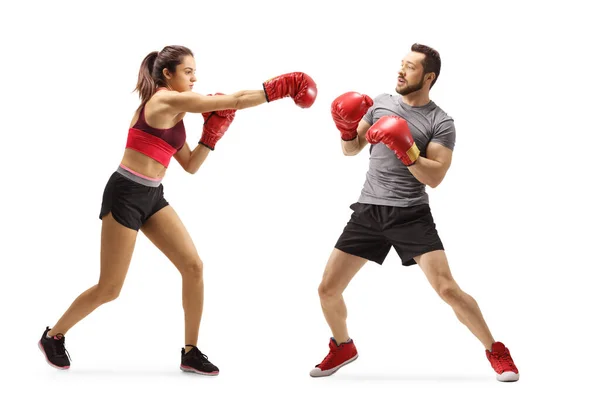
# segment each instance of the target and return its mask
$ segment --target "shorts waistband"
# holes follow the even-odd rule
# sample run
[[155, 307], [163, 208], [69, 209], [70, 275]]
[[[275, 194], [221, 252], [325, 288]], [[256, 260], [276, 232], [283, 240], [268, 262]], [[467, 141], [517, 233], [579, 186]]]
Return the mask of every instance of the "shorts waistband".
[[160, 186], [162, 179], [156, 179], [147, 177], [132, 170], [128, 168], [121, 164], [117, 169], [116, 172], [120, 174], [126, 178], [131, 180], [142, 185], [150, 187], [156, 187]]

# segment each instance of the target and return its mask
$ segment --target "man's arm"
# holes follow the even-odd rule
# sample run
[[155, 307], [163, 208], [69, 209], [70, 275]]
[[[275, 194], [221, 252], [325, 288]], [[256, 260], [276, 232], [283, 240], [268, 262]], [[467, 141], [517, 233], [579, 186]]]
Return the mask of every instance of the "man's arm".
[[357, 128], [357, 134], [356, 138], [350, 141], [341, 140], [343, 154], [347, 156], [353, 156], [359, 153], [368, 143], [365, 138], [366, 133], [371, 126], [368, 122], [363, 119], [360, 122]]
[[418, 157], [415, 163], [408, 167], [409, 170], [418, 181], [435, 189], [443, 180], [451, 164], [453, 151], [439, 143], [431, 142], [428, 145], [426, 150], [427, 158], [422, 156]]

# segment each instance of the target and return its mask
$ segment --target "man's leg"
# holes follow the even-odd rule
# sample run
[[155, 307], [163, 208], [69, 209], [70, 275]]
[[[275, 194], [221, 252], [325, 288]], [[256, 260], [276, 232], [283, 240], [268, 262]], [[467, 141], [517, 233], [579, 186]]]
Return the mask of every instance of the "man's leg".
[[342, 367], [357, 359], [358, 355], [355, 345], [349, 336], [346, 323], [347, 315], [347, 309], [342, 294], [351, 280], [366, 263], [367, 259], [352, 255], [335, 248], [330, 255], [319, 289], [319, 296], [323, 313], [333, 335], [329, 343], [329, 354], [309, 373], [313, 377], [329, 376]]
[[511, 381], [518, 380], [518, 371], [512, 360], [510, 354], [503, 344], [494, 340], [476, 301], [461, 289], [452, 276], [441, 239], [439, 237], [431, 211], [427, 204], [404, 208], [397, 208], [390, 211], [388, 217], [389, 222], [384, 232], [387, 239], [391, 242], [401, 258], [403, 265], [408, 266], [416, 263], [420, 266], [431, 285], [441, 298], [451, 307], [458, 318], [477, 338], [486, 349], [486, 355], [492, 366], [498, 375], [498, 379], [504, 381]]
[[484, 319], [480, 309], [475, 299], [461, 289], [452, 276], [444, 250], [436, 250], [414, 258], [418, 265], [420, 266], [429, 282], [437, 293], [447, 304], [451, 306], [458, 319], [476, 336], [486, 349], [490, 350], [492, 345], [495, 341]]
[[446, 303], [451, 306], [458, 319], [476, 336], [486, 349], [486, 355], [497, 375], [497, 379], [501, 381], [517, 381], [519, 377], [519, 372], [508, 350], [503, 343], [495, 341], [484, 319], [481, 311], [476, 301], [468, 294], [462, 291], [452, 276], [444, 250], [436, 250], [413, 258], [421, 268], [433, 288]]
[[329, 354], [309, 374], [314, 377], [329, 376], [345, 365], [355, 360], [358, 356], [356, 348], [349, 336], [346, 323], [347, 311], [342, 294], [352, 279], [368, 260], [381, 264], [387, 256], [391, 246], [381, 234], [380, 221], [373, 218], [377, 213], [373, 212], [374, 206], [366, 204], [356, 203], [350, 207], [354, 212], [336, 244], [327, 263], [319, 289], [319, 294], [322, 310], [333, 335], [329, 343]]
[[324, 272], [323, 277], [318, 289], [322, 311], [329, 326], [332, 332], [333, 337], [337, 343], [342, 343], [346, 342], [350, 339], [346, 323], [347, 313], [347, 309], [342, 295], [351, 280], [362, 267], [366, 264], [367, 260], [341, 251], [335, 248], [330, 256]]

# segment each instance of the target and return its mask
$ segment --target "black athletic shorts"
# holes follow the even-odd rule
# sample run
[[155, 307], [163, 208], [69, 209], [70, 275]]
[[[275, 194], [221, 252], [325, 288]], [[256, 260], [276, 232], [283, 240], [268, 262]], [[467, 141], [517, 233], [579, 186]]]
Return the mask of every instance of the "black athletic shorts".
[[99, 217], [101, 219], [110, 212], [117, 222], [131, 229], [139, 230], [144, 223], [155, 213], [170, 204], [164, 199], [163, 186], [159, 180], [151, 180], [145, 177], [137, 175], [131, 171], [119, 167], [111, 176], [108, 181], [105, 188]]
[[445, 250], [436, 229], [429, 205], [425, 204], [408, 207], [400, 207], [366, 204], [357, 202], [350, 206], [353, 212], [347, 224], [334, 247], [347, 253], [361, 257], [382, 265], [392, 246], [400, 257], [404, 266], [416, 264], [414, 257], [436, 250]]

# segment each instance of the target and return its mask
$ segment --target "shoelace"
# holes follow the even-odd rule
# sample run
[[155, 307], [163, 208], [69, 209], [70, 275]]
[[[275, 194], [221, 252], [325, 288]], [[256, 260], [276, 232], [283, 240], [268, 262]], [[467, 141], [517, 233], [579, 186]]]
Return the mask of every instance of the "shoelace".
[[192, 357], [203, 358], [207, 361], [208, 361], [208, 357], [203, 353], [195, 346], [192, 346], [192, 351], [191, 349], [189, 353], [193, 353], [191, 355]]
[[68, 357], [69, 360], [71, 360], [70, 354], [68, 352], [65, 347], [65, 339], [63, 335], [61, 338], [57, 340], [53, 338], [51, 339], [54, 346], [52, 346], [53, 350], [55, 356], [62, 357]]
[[504, 370], [509, 370], [514, 368], [514, 364], [508, 352], [504, 352], [500, 353], [492, 353], [493, 356], [498, 363], [502, 368]]
[[315, 367], [319, 367], [321, 365], [325, 365], [332, 360], [332, 359], [335, 355], [335, 353], [331, 348], [328, 354], [323, 360], [321, 363], [316, 365]]

